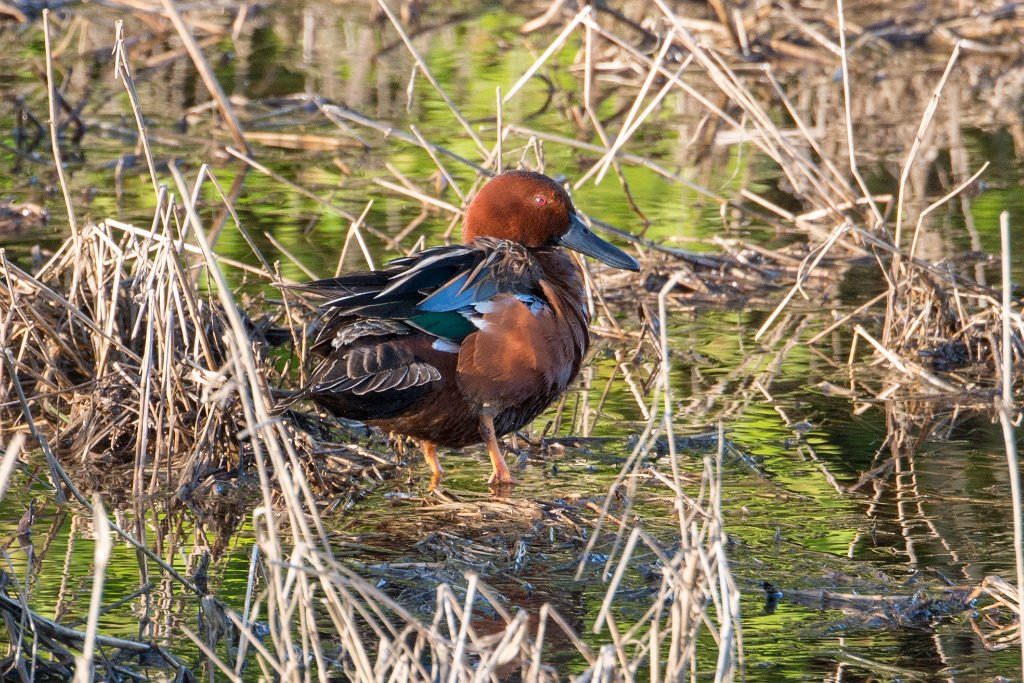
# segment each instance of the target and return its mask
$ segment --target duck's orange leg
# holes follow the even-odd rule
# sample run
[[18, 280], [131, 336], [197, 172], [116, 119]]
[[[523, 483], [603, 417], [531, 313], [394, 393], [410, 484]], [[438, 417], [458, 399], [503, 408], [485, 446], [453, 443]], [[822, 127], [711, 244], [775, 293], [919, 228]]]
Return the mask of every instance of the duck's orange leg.
[[492, 474], [488, 481], [489, 484], [504, 485], [516, 483], [511, 475], [500, 449], [495, 430], [492, 416], [486, 412], [480, 416], [480, 431], [487, 445], [488, 452], [492, 466]]
[[444, 473], [444, 469], [441, 465], [437, 455], [437, 448], [434, 443], [427, 441], [421, 441], [420, 444], [426, 461], [432, 473], [430, 488], [432, 490], [437, 488]]

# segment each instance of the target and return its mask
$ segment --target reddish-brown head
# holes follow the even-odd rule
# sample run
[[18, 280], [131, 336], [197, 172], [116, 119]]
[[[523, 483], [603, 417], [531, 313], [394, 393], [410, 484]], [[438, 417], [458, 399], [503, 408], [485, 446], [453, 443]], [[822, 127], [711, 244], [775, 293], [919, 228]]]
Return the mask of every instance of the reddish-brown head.
[[480, 190], [467, 209], [463, 230], [463, 238], [466, 244], [479, 237], [490, 237], [517, 242], [529, 248], [549, 246], [562, 246], [598, 259], [614, 267], [637, 271], [640, 267], [637, 261], [617, 247], [597, 237], [577, 215], [569, 196], [559, 184], [542, 174], [519, 170], [506, 172], [492, 179]]
[[569, 230], [575, 211], [570, 198], [563, 188], [552, 179], [542, 174], [528, 171], [516, 170], [506, 172], [491, 179], [478, 193], [468, 207], [463, 225], [463, 240], [467, 243], [478, 237], [487, 236], [518, 242], [532, 249], [552, 243]]

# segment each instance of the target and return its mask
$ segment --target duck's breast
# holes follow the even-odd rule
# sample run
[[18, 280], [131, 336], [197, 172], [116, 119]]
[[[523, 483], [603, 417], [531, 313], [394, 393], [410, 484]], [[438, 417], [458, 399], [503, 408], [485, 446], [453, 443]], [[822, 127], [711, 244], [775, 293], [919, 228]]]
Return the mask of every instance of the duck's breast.
[[488, 406], [506, 415], [497, 421], [499, 431], [507, 432], [532, 419], [563, 392], [576, 376], [589, 342], [586, 311], [582, 283], [574, 264], [558, 253], [566, 263], [557, 263], [561, 267], [539, 282], [543, 296], [537, 297], [506, 294], [495, 297], [478, 309], [482, 315], [476, 323], [479, 329], [465, 339], [460, 348], [457, 369], [458, 385], [468, 401], [481, 407]]

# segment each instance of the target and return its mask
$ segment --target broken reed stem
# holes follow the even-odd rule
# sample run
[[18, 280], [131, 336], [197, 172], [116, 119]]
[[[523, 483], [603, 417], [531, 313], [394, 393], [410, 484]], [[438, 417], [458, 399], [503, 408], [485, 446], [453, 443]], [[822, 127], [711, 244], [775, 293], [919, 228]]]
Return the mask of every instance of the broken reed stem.
[[867, 200], [878, 227], [884, 223], [883, 217], [860, 173], [856, 158], [856, 149], [854, 139], [851, 100], [851, 94], [846, 37], [845, 17], [843, 0], [836, 0], [839, 26], [841, 68], [844, 103], [845, 126], [850, 169], [863, 195]]
[[802, 291], [802, 285], [841, 236], [850, 230], [851, 224], [847, 221], [836, 227], [825, 242], [819, 249], [813, 261], [806, 269], [801, 268], [796, 282], [784, 298], [776, 307], [756, 333], [754, 337], [755, 341], [759, 340], [770, 327], [792, 299], [798, 291]]
[[[494, 159], [495, 159], [495, 169], [497, 174], [503, 173], [503, 144], [505, 132], [503, 122], [503, 104], [501, 92], [501, 86], [496, 86], [496, 139]], [[459, 193], [461, 198], [465, 204], [465, 198]], [[437, 164], [438, 163], [436, 158], [431, 154]]]
[[[1013, 421], [1013, 394], [1012, 383], [1013, 341], [1011, 324], [1012, 306], [1011, 238], [1009, 212], [1003, 211], [1000, 215], [1000, 229], [1002, 252], [1002, 394], [998, 410], [1004, 439], [1011, 492], [1013, 517], [1014, 556], [1017, 579], [1016, 592], [1016, 603], [1018, 622], [1024, 622], [1024, 516], [1024, 505], [1016, 433]], [[1021, 652], [1021, 672], [1024, 677], [1024, 633], [1018, 632]]]
[[148, 137], [146, 123], [142, 114], [133, 78], [131, 73], [123, 31], [123, 21], [118, 19], [115, 23], [115, 64], [114, 69], [116, 77], [122, 81], [129, 98], [139, 135], [154, 191], [159, 200], [161, 194], [161, 189], [157, 178], [155, 164]]
[[662, 394], [663, 425], [668, 443], [672, 480], [676, 495], [675, 505], [682, 537], [686, 536], [684, 505], [681, 495], [682, 489], [673, 429], [673, 394], [671, 386], [671, 353], [668, 335], [667, 295], [689, 274], [684, 270], [677, 270], [660, 289], [658, 296], [658, 309], [661, 322], [659, 340], [661, 352], [659, 382]]
[[18, 457], [23, 448], [26, 437], [24, 433], [18, 432], [13, 435], [10, 441], [6, 444], [5, 453], [0, 468], [0, 502], [2, 502], [6, 493], [12, 472], [15, 466], [18, 462]]
[[[186, 635], [208, 660], [213, 665], [233, 683], [243, 683], [242, 678], [233, 672], [208, 644], [188, 627], [180, 626], [182, 632]], [[215, 680], [214, 671], [210, 670], [210, 677], [211, 682]], [[282, 680], [288, 680], [283, 675]]]
[[378, 4], [385, 13], [398, 33], [409, 52], [413, 57], [417, 66], [433, 87], [448, 107], [452, 114], [477, 146], [485, 159], [489, 157], [490, 151], [483, 142], [440, 84], [435, 78], [414, 46], [411, 39], [402, 27], [401, 23], [385, 0], [377, 0]]
[[[893, 242], [896, 249], [900, 250], [901, 242], [905, 192], [910, 173], [927, 131], [934, 117], [942, 92], [960, 53], [961, 45], [958, 40], [942, 75], [922, 116], [921, 121], [903, 168], [899, 182]], [[899, 261], [899, 250], [894, 259], [894, 278], [897, 273]]]
[[236, 145], [244, 150], [247, 155], [251, 155], [252, 151], [245, 137], [241, 126], [235, 114], [232, 106], [194, 37], [189, 27], [185, 22], [178, 11], [174, 0], [161, 0], [166, 15], [170, 19], [192, 60], [208, 91], [214, 99], [223, 119], [227, 125]]
[[[18, 600], [0, 594], [0, 604], [9, 611], [16, 611], [24, 616], [26, 621], [30, 621], [32, 629], [62, 641], [79, 642], [84, 642], [86, 638], [86, 633], [72, 629], [28, 610], [24, 604]], [[125, 639], [96, 634], [95, 643], [102, 647], [122, 650], [131, 653], [144, 654], [153, 652], [153, 645]]]
[[1009, 211], [1003, 211], [1000, 215], [1000, 230], [1002, 253], [1001, 265], [1002, 283], [1002, 309], [1001, 313], [1003, 342], [1002, 347], [1002, 397], [1004, 405], [1009, 409], [1013, 404], [1012, 379], [1012, 350], [1013, 342], [1011, 334], [1012, 290], [1011, 255], [1011, 236]]
[[[410, 129], [415, 136], [420, 146], [428, 155], [435, 164], [445, 180], [459, 198], [464, 206], [467, 200], [465, 195], [438, 156], [434, 146], [428, 143], [415, 125], [410, 125]], [[500, 134], [499, 136], [499, 151], [497, 155], [498, 160], [498, 173], [501, 172], [500, 155]], [[499, 128], [500, 126], [500, 114], [499, 116]]]
[[[693, 58], [691, 53], [676, 71], [674, 78], [667, 80], [657, 94], [639, 116], [637, 115], [649, 90], [660, 70], [668, 51], [673, 44], [674, 28], [670, 28], [656, 57], [654, 63], [650, 68], [631, 107], [623, 121], [618, 134], [607, 152], [593, 167], [598, 169], [594, 184], [599, 185], [603, 179], [616, 154], [668, 93], [673, 86], [673, 81], [679, 78]], [[588, 35], [592, 28], [588, 25]]]
[[867, 341], [897, 370], [910, 378], [917, 379], [922, 379], [943, 391], [953, 393], [957, 391], [956, 387], [941, 379], [930, 372], [909, 361], [905, 361], [877, 340], [861, 325], [857, 324], [853, 327], [856, 333]]
[[[818, 159], [822, 161], [829, 173], [830, 179], [834, 182], [840, 197], [845, 201], [834, 208], [841, 210], [856, 205], [859, 200], [855, 197], [855, 192], [847, 181], [846, 176], [839, 171], [832, 158], [823, 151], [816, 137], [807, 127], [799, 112], [774, 75], [770, 64], [766, 63], [762, 67], [762, 71], [768, 79], [787, 112]], [[869, 197], [862, 201], [870, 201]], [[820, 121], [817, 125], [821, 125]]]
[[837, 320], [807, 341], [808, 346], [812, 346], [829, 334], [881, 301], [888, 296], [888, 292], [882, 292]]
[[341, 119], [345, 119], [359, 125], [376, 130], [389, 138], [394, 138], [415, 146], [426, 149], [425, 144], [430, 146], [433, 151], [444, 155], [467, 166], [486, 177], [493, 176], [493, 171], [442, 146], [432, 143], [418, 140], [416, 137], [385, 123], [374, 120], [332, 104], [328, 104], [318, 101], [317, 106], [327, 119], [339, 127], [344, 127]]
[[50, 447], [48, 439], [39, 431], [32, 414], [31, 409], [16, 371], [15, 360], [11, 349], [5, 347], [0, 349], [0, 356], [17, 396], [24, 420], [28, 427], [30, 434], [42, 450], [47, 463], [54, 490], [54, 499], [59, 504], [66, 503], [66, 497], [60, 485], [62, 471], [55, 455]]
[[315, 193], [288, 180], [254, 159], [247, 153], [235, 149], [227, 146], [224, 151], [244, 162], [257, 171], [271, 178], [275, 181], [333, 211], [349, 221], [354, 221], [355, 217], [343, 208], [324, 199]]
[[48, 102], [49, 127], [52, 151], [55, 167], [66, 208], [72, 239], [77, 247], [78, 226], [69, 188], [64, 173], [64, 168], [60, 151], [57, 121], [57, 97], [53, 74], [53, 62], [50, 37], [49, 8], [42, 11], [44, 39]]
[[930, 205], [919, 215], [911, 245], [908, 254], [908, 264], [913, 264], [920, 233], [923, 227], [924, 219], [934, 211], [958, 195], [973, 184], [987, 169], [991, 162], [985, 161], [979, 169], [966, 180], [961, 183], [948, 193]]
[[544, 64], [556, 50], [560, 48], [579, 24], [590, 16], [592, 9], [591, 4], [585, 4], [568, 24], [552, 42], [548, 47], [523, 74], [520, 78], [503, 97], [503, 102], [507, 104]]

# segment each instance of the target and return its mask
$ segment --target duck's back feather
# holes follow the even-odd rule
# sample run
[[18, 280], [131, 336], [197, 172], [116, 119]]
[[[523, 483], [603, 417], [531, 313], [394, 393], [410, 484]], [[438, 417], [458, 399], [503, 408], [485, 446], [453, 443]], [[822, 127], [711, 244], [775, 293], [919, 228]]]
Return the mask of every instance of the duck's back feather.
[[385, 419], [401, 414], [445, 381], [444, 376], [454, 376], [459, 345], [480, 326], [494, 299], [510, 294], [533, 306], [546, 306], [540, 281], [544, 272], [532, 254], [520, 244], [482, 237], [469, 244], [438, 247], [392, 261], [383, 270], [353, 273], [307, 283], [296, 288], [328, 299], [322, 306], [325, 312], [310, 352], [320, 359], [305, 389], [292, 400], [312, 398], [337, 414], [359, 420]]

